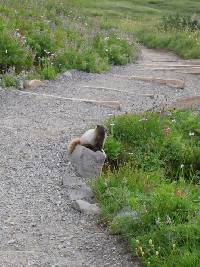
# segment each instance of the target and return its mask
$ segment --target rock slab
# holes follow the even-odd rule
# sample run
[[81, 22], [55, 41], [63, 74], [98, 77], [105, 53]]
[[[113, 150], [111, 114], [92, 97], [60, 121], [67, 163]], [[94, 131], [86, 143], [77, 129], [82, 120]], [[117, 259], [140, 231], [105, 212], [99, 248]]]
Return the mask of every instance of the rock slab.
[[91, 150], [83, 146], [79, 145], [78, 144], [70, 157], [70, 159], [76, 170], [79, 175], [85, 178], [93, 178], [98, 176], [101, 174], [102, 168], [106, 158], [106, 155], [100, 151], [94, 152]]
[[89, 215], [95, 215], [99, 214], [100, 210], [98, 206], [95, 204], [91, 204], [84, 200], [76, 200], [72, 203], [72, 207], [78, 211]]
[[69, 199], [73, 201], [73, 200], [77, 200], [79, 199], [83, 200], [83, 199], [88, 201], [91, 202], [93, 197], [94, 197], [94, 195], [91, 189], [86, 185], [84, 184], [79, 187], [81, 188], [71, 190], [71, 191], [69, 195]]

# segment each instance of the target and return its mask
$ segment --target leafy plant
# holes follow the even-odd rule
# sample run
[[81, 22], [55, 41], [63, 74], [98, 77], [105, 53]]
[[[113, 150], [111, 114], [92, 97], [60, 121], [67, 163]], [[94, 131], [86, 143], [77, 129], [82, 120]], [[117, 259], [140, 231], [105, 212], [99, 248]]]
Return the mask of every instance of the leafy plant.
[[[131, 114], [110, 118], [107, 124], [110, 134], [106, 148], [110, 164], [112, 164], [112, 154], [120, 162], [120, 166], [112, 171], [108, 167], [104, 173], [93, 182], [93, 188], [102, 211], [101, 219], [108, 224], [110, 232], [114, 234], [120, 234], [129, 244], [133, 255], [140, 257], [143, 266], [161, 266], [165, 267], [172, 266], [200, 266], [200, 219], [199, 215], [200, 193], [199, 185], [200, 177], [200, 122], [199, 115], [193, 111], [174, 111], [164, 113], [146, 113], [135, 115]], [[120, 149], [123, 153], [115, 153]]]
[[122, 146], [120, 142], [115, 139], [111, 136], [107, 138], [104, 148], [105, 152], [107, 156], [107, 159], [110, 161], [115, 160], [119, 158], [121, 153], [122, 153]]

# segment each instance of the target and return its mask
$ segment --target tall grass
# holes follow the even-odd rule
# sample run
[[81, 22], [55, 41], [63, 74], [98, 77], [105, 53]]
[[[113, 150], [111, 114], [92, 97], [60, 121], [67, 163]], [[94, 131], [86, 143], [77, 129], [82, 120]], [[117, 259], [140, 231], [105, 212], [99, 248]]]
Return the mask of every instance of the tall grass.
[[121, 235], [128, 243], [133, 255], [141, 258], [142, 266], [165, 267], [200, 266], [200, 191], [199, 187], [200, 177], [200, 116], [192, 111], [178, 111], [180, 112], [156, 113], [147, 113], [136, 115], [125, 115], [113, 118], [108, 121], [110, 135], [105, 147], [108, 158], [108, 163], [103, 175], [92, 184], [102, 211], [101, 220], [108, 225], [111, 233]]
[[0, 73], [7, 73], [12, 68], [18, 74], [23, 71], [37, 75], [44, 79], [54, 79], [58, 73], [63, 72], [68, 69], [76, 69], [88, 72], [102, 72], [108, 70], [111, 65], [120, 65], [135, 61], [137, 50], [136, 46], [131, 39], [127, 40], [122, 33], [113, 30], [109, 31], [101, 30], [98, 20], [94, 18], [87, 18], [81, 11], [81, 2], [76, 9], [71, 1], [48, 0], [48, 1], [2, 1], [0, 0]]
[[[126, 1], [118, 0], [114, 1], [110, 0], [97, 1], [89, 0], [49, 0], [45, 1], [33, 0], [28, 1], [24, 0], [19, 1], [15, 0], [0, 1], [0, 73], [8, 73], [11, 67], [18, 74], [22, 71], [27, 72], [29, 77], [39, 76], [44, 79], [51, 79], [55, 78], [57, 74], [66, 70], [74, 68], [89, 72], [102, 72], [108, 70], [112, 64], [126, 64], [134, 61], [137, 54], [136, 44], [132, 41], [136, 36], [138, 41], [143, 43], [150, 47], [157, 48], [166, 48], [172, 50], [186, 58], [199, 58], [200, 54], [199, 47], [199, 17], [192, 18], [194, 13], [199, 14], [200, 10], [200, 2], [193, 0], [179, 0], [175, 1], [167, 0], [157, 0], [153, 1], [147, 0], [131, 0]], [[177, 10], [180, 12], [181, 16], [177, 17]], [[105, 41], [106, 36], [111, 38]], [[162, 22], [164, 27], [160, 27]], [[176, 26], [181, 26], [178, 30]]]

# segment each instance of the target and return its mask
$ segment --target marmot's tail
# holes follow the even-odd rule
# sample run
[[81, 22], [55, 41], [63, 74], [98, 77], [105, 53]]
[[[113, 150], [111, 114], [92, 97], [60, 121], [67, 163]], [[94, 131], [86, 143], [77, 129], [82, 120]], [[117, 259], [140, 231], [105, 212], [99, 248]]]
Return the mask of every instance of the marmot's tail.
[[74, 139], [70, 142], [68, 146], [68, 150], [69, 154], [73, 154], [72, 153], [77, 145], [81, 143], [80, 140], [80, 138], [75, 138], [77, 139]]

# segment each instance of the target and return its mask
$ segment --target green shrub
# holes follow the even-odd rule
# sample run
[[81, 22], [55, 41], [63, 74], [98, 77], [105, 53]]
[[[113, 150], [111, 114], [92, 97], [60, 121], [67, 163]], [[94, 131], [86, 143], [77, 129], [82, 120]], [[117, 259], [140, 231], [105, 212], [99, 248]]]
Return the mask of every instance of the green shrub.
[[33, 61], [33, 56], [31, 52], [23, 43], [19, 37], [15, 36], [10, 32], [3, 28], [0, 28], [0, 71], [1, 73], [5, 72], [10, 68], [15, 68], [16, 73], [29, 69], [32, 65]]
[[[199, 143], [200, 121], [198, 116], [191, 111], [181, 111], [179, 112], [172, 112], [165, 116], [162, 116], [158, 113], [146, 113], [138, 115], [123, 115], [115, 118], [111, 118], [108, 122], [108, 129], [113, 132], [113, 137], [116, 141], [121, 143], [123, 147], [126, 151], [127, 155], [131, 155], [131, 160], [134, 161], [137, 166], [145, 170], [154, 170], [162, 168], [164, 169], [167, 176], [176, 179], [181, 176], [190, 179], [194, 176], [199, 175], [200, 169], [200, 150]], [[110, 125], [114, 124], [114, 128]]]
[[116, 160], [119, 158], [122, 153], [122, 146], [120, 142], [115, 139], [111, 136], [107, 138], [104, 148], [104, 150], [107, 156], [107, 158], [109, 161]]
[[170, 14], [161, 18], [161, 21], [159, 27], [160, 27], [166, 31], [167, 30], [173, 30], [173, 29], [182, 31], [184, 30], [188, 30], [193, 31], [200, 30], [200, 21], [195, 18], [191, 17], [192, 16], [181, 15], [178, 13], [174, 14]]
[[0, 85], [3, 87], [14, 87], [18, 88], [20, 83], [19, 82], [18, 78], [15, 75], [15, 74], [7, 72], [8, 73], [4, 73], [6, 74], [0, 76]]
[[199, 115], [193, 111], [170, 111], [163, 113], [146, 113], [135, 115], [131, 114], [110, 118], [107, 123], [110, 134], [105, 147], [111, 165], [113, 158], [120, 162], [120, 166], [112, 171], [108, 167], [104, 172], [93, 184], [96, 198], [101, 208], [101, 219], [108, 224], [109, 230], [114, 234], [120, 234], [129, 244], [133, 255], [141, 257], [142, 266], [165, 267], [199, 266], [200, 260], [200, 191], [199, 187], [200, 175], [200, 122]]
[[38, 71], [39, 75], [40, 75], [41, 79], [52, 80], [56, 78], [57, 74], [56, 68], [54, 67], [52, 62], [47, 62], [49, 61], [45, 60], [41, 63], [40, 68]]
[[51, 38], [49, 33], [44, 31], [40, 31], [36, 32], [33, 32], [28, 34], [27, 39], [27, 43], [31, 48], [35, 54], [35, 60], [37, 64], [39, 62], [41, 58], [45, 58], [50, 56], [53, 52], [54, 53], [56, 48], [55, 41]]
[[[107, 172], [97, 179], [93, 185], [97, 200], [99, 202], [102, 212], [102, 220], [107, 222], [111, 233], [116, 234], [121, 234], [124, 239], [129, 243], [133, 255], [141, 257], [142, 266], [187, 266], [188, 262], [199, 263], [200, 252], [200, 232], [199, 205], [200, 191], [198, 187], [187, 183], [183, 180], [171, 183], [163, 177], [162, 173], [158, 171], [154, 172], [145, 172], [132, 166], [131, 162], [122, 167], [117, 171], [111, 172]], [[118, 215], [120, 211], [124, 209], [137, 215], [136, 217], [131, 215], [123, 216]], [[191, 259], [185, 258], [187, 254]], [[181, 255], [184, 255], [182, 259]]]

